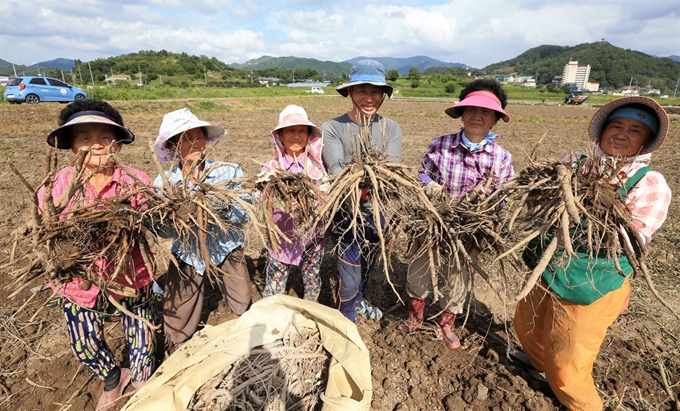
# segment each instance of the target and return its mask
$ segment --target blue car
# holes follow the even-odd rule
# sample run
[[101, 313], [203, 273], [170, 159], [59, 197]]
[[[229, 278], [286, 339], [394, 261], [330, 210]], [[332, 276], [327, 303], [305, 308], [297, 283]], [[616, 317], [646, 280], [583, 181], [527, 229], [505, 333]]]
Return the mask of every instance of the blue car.
[[81, 89], [54, 78], [46, 77], [27, 76], [23, 77], [16, 77], [10, 78], [5, 87], [5, 91], [3, 94], [4, 99], [11, 103], [20, 104], [24, 102], [31, 104], [36, 104], [42, 101], [49, 102], [69, 102], [87, 99], [87, 93]]

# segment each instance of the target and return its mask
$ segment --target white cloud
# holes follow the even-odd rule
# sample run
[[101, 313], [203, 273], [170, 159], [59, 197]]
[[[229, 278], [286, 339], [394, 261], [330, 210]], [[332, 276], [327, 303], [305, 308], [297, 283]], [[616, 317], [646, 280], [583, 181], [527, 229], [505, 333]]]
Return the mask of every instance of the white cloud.
[[200, 0], [189, 2], [177, 0], [124, 0], [120, 1], [88, 0], [76, 3], [52, 0], [33, 0], [29, 6], [19, 0], [10, 0], [4, 6], [0, 37], [0, 59], [26, 65], [59, 57], [87, 60], [143, 50], [164, 50], [212, 56], [228, 63], [241, 62], [264, 55], [288, 55], [338, 61], [361, 55], [404, 57], [422, 55], [478, 67], [513, 58], [530, 48], [545, 44], [568, 46], [605, 39], [616, 46], [662, 56], [680, 53], [680, 7], [672, 0], [603, 0], [596, 2], [585, 0], [461, 0], [379, 1], [360, 3], [352, 1], [294, 0], [285, 3], [271, 0]]

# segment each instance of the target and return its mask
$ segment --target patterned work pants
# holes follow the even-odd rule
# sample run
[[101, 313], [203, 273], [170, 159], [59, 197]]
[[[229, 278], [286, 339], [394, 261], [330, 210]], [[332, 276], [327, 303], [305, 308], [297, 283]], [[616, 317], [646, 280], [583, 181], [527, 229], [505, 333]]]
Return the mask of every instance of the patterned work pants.
[[[321, 289], [320, 268], [324, 253], [323, 246], [316, 250], [312, 247], [304, 251], [300, 264], [300, 268], [304, 287], [304, 300], [317, 302]], [[269, 256], [268, 259], [266, 273], [266, 284], [262, 294], [264, 298], [277, 294], [281, 294], [285, 293], [288, 278], [294, 266], [283, 263]]]
[[[93, 374], [103, 380], [116, 365], [114, 356], [105, 340], [104, 329], [105, 314], [97, 308], [104, 306], [104, 297], [100, 294], [95, 310], [84, 308], [65, 298], [61, 306], [66, 319], [71, 348], [78, 361], [88, 367]], [[154, 370], [155, 364], [155, 339], [154, 332], [146, 324], [123, 313], [121, 321], [130, 357], [130, 368], [133, 381], [143, 382], [149, 379]], [[154, 314], [151, 300], [147, 295], [138, 297], [124, 298], [119, 301], [126, 309], [135, 314], [152, 322]]]

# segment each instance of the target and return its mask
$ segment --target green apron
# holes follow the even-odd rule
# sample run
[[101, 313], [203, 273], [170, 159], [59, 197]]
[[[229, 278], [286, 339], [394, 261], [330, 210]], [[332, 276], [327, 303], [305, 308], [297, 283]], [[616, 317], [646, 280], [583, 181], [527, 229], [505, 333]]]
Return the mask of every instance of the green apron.
[[[591, 258], [585, 247], [574, 244], [575, 255], [571, 256], [562, 264], [556, 264], [563, 256], [564, 250], [558, 250], [553, 257], [550, 264], [542, 274], [542, 278], [549, 288], [563, 299], [580, 304], [588, 305], [596, 301], [607, 293], [621, 287], [625, 279], [632, 273], [633, 269], [626, 256], [620, 256], [618, 260], [622, 273], [617, 270], [615, 262], [606, 256], [606, 250]], [[527, 245], [521, 257], [532, 271], [536, 266], [543, 252], [554, 236], [554, 229], [548, 235], [534, 239]], [[623, 197], [652, 169], [645, 166], [636, 172], [619, 191]], [[572, 229], [572, 235], [577, 234], [576, 229]]]

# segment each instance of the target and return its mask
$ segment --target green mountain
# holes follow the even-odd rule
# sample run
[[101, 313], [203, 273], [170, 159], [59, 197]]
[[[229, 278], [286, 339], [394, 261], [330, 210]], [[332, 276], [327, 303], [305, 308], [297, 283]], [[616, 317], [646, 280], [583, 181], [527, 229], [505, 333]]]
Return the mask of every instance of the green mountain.
[[74, 60], [70, 59], [61, 58], [57, 58], [57, 59], [46, 61], [39, 62], [30, 66], [32, 68], [53, 68], [67, 71], [72, 69], [75, 64]]
[[37, 70], [21, 65], [14, 65], [14, 69], [13, 67], [12, 63], [4, 60], [0, 59], [0, 75], [7, 76], [14, 76], [14, 71], [15, 69], [18, 75], [22, 75], [22, 72], [28, 75], [37, 75]]
[[232, 66], [248, 70], [260, 70], [277, 68], [278, 69], [296, 69], [303, 68], [312, 70], [322, 76], [324, 75], [328, 79], [339, 77], [348, 74], [351, 67], [351, 63], [343, 62], [322, 61], [316, 59], [292, 57], [294, 56], [280, 57], [263, 56], [259, 58], [249, 60], [241, 65], [232, 65]]
[[469, 66], [459, 63], [448, 63], [426, 56], [415, 56], [413, 57], [403, 58], [381, 57], [357, 57], [345, 61], [352, 64], [360, 60], [367, 59], [375, 60], [381, 63], [384, 67], [386, 71], [392, 70], [396, 70], [403, 76], [407, 75], [412, 66], [418, 68], [420, 72], [425, 72], [427, 69], [435, 67], [448, 68], [454, 67], [459, 68], [465, 68]]
[[581, 64], [589, 64], [591, 68], [589, 82], [600, 82], [600, 89], [612, 90], [627, 85], [631, 82], [640, 86], [649, 86], [660, 89], [662, 93], [672, 91], [680, 74], [680, 64], [669, 58], [659, 58], [633, 50], [616, 47], [605, 41], [593, 43], [586, 43], [571, 47], [548, 45], [544, 45], [530, 49], [511, 60], [504, 61], [487, 66], [483, 70], [489, 74], [512, 74], [537, 76], [537, 83], [542, 84], [550, 83], [555, 76], [561, 76], [564, 66], [570, 61], [577, 61]]

